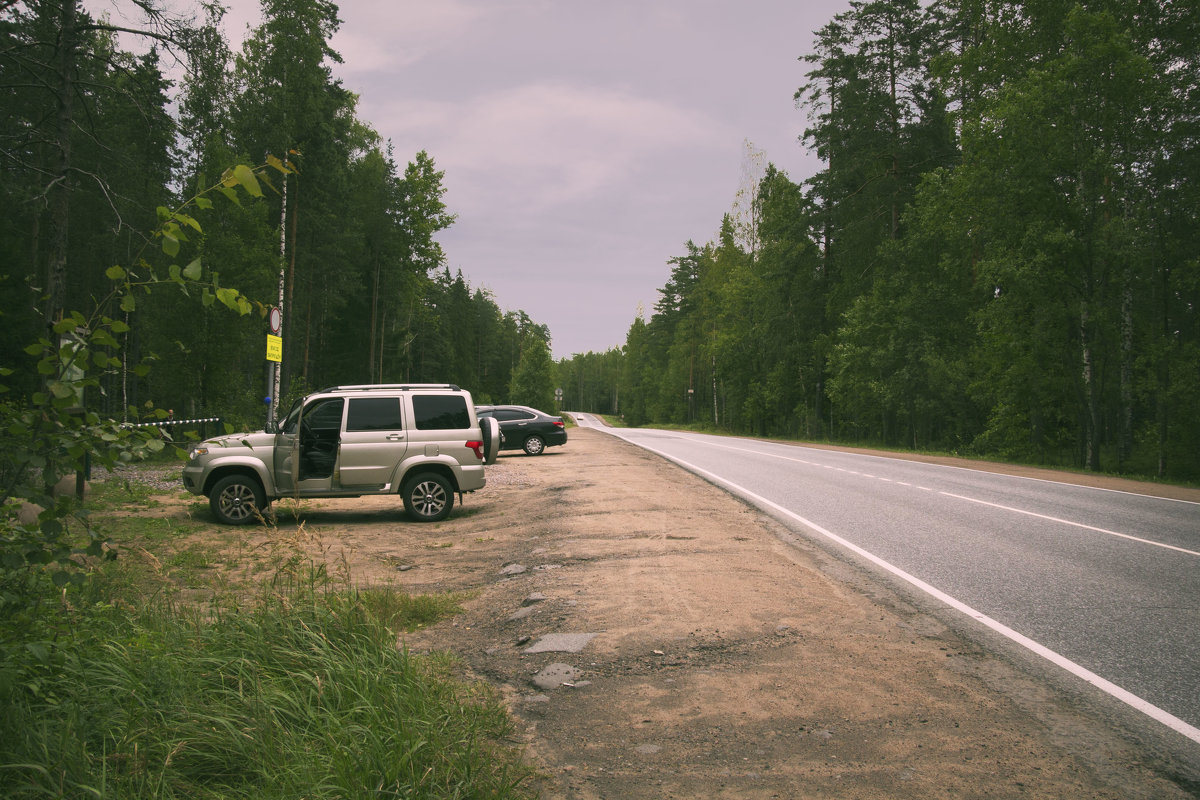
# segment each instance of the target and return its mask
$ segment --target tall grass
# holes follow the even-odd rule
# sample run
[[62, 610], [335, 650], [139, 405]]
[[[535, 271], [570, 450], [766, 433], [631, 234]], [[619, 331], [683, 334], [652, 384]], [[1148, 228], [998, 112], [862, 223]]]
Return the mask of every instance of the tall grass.
[[508, 743], [511, 722], [497, 698], [487, 690], [455, 680], [446, 658], [415, 657], [397, 646], [396, 627], [412, 627], [451, 610], [443, 601], [419, 602], [393, 591], [332, 590], [319, 569], [304, 576], [288, 575], [271, 583], [249, 607], [197, 608], [176, 606], [163, 595], [135, 607], [84, 595], [45, 604], [23, 631], [4, 626], [0, 670], [0, 794], [7, 798], [524, 798], [528, 770]]

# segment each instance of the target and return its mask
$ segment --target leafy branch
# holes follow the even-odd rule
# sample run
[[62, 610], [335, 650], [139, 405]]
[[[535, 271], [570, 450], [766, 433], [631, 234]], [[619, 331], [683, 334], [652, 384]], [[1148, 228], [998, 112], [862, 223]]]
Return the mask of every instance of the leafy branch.
[[[162, 450], [167, 446], [162, 432], [155, 426], [136, 428], [88, 410], [84, 399], [90, 391], [102, 391], [101, 377], [122, 368], [122, 361], [113, 354], [121, 348], [120, 338], [131, 330], [128, 323], [111, 315], [114, 306], [127, 314], [137, 309], [138, 297], [166, 284], [176, 285], [187, 295], [197, 294], [204, 307], [219, 303], [243, 317], [256, 308], [265, 314], [266, 306], [221, 283], [215, 271], [205, 280], [199, 258], [182, 267], [173, 262], [162, 276], [145, 259], [146, 250], [156, 243], [171, 260], [177, 257], [191, 237], [204, 233], [194, 213], [213, 208], [212, 195], [219, 193], [240, 206], [243, 194], [260, 199], [273, 171], [286, 176], [295, 167], [273, 157], [255, 169], [242, 164], [225, 171], [220, 180], [173, 209], [158, 208], [158, 225], [130, 267], [112, 266], [105, 273], [114, 285], [89, 313], [66, 311], [47, 334], [24, 348], [35, 360], [41, 387], [27, 396], [17, 396], [6, 383], [0, 382], [0, 524], [0, 607], [21, 600], [21, 587], [36, 576], [35, 566], [53, 564], [68, 568], [81, 555], [99, 556], [107, 551], [74, 493], [64, 492], [59, 482], [72, 475], [81, 476], [92, 463], [109, 469]], [[76, 571], [60, 569], [52, 573], [56, 585], [80, 579]], [[73, 546], [72, 522], [88, 534], [83, 548]], [[169, 413], [158, 407], [148, 413], [153, 420], [165, 420]], [[0, 366], [0, 381], [14, 374], [15, 369]], [[144, 362], [133, 369], [143, 375], [149, 368]]]

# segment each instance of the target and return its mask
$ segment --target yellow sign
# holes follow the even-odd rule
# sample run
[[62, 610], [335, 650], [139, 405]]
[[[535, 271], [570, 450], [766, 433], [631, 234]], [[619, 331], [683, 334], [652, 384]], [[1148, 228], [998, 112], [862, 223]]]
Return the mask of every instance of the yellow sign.
[[266, 360], [277, 362], [281, 362], [282, 358], [282, 337], [268, 334], [266, 348]]

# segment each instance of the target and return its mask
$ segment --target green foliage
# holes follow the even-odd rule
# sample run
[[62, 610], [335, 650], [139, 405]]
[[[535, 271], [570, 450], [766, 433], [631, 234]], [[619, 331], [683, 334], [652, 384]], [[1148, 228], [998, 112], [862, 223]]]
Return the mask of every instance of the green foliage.
[[[269, 304], [286, 308], [282, 396], [294, 395], [299, 387], [374, 380], [456, 381], [499, 399], [505, 393], [522, 344], [539, 329], [524, 315], [503, 315], [487, 295], [435, 276], [444, 259], [434, 236], [454, 220], [443, 204], [442, 176], [427, 153], [419, 153], [399, 177], [395, 161], [377, 133], [354, 117], [356, 98], [333, 79], [328, 64], [340, 60], [328, 42], [340, 23], [334, 6], [319, 0], [267, 4], [263, 24], [235, 55], [219, 33], [223, 9], [207, 6], [201, 27], [170, 27], [167, 38], [189, 62], [175, 121], [157, 49], [138, 57], [121, 51], [113, 28], [76, 7], [35, 2], [0, 9], [0, 87], [9, 101], [0, 127], [1, 191], [13, 213], [0, 221], [0, 260], [13, 271], [0, 277], [0, 308], [9, 334], [0, 345], [0, 382], [9, 393], [0, 409], [0, 479], [5, 505], [7, 562], [65, 564], [81, 554], [56, 539], [61, 519], [90, 532], [87, 520], [49, 490], [61, 477], [152, 453], [162, 446], [157, 428], [127, 428], [119, 423], [220, 415], [226, 425], [258, 427], [262, 412], [263, 322]], [[44, 519], [16, 524], [16, 499], [38, 504]], [[263, 167], [222, 167], [267, 152]], [[286, 254], [297, 254], [280, 265], [281, 225]], [[298, 197], [305, 224], [295, 225]], [[307, 164], [302, 183], [294, 164]]]
[[[502, 314], [487, 295], [438, 280], [444, 259], [434, 236], [454, 220], [442, 202], [442, 174], [424, 152], [401, 175], [378, 134], [354, 117], [357, 98], [334, 81], [328, 65], [341, 60], [328, 44], [339, 23], [335, 6], [322, 0], [266, 3], [263, 25], [235, 55], [220, 34], [221, 6], [206, 6], [202, 27], [180, 28], [153, 0], [137, 6], [162, 24], [154, 41], [176, 48], [190, 66], [177, 99], [153, 49], [139, 57], [121, 51], [115, 29], [76, 6], [37, 1], [0, 6], [0, 91], [6, 97], [0, 127], [0, 193], [7, 213], [0, 220], [0, 313], [8, 334], [0, 344], [0, 606], [3, 628], [0, 694], [5, 697], [0, 784], [29, 794], [107, 794], [118, 785], [122, 796], [220, 796], [225, 773], [207, 774], [206, 767], [273, 752], [263, 742], [248, 750], [225, 722], [189, 695], [169, 713], [196, 726], [162, 748], [145, 737], [163, 723], [153, 705], [175, 678], [218, 696], [230, 685], [212, 672], [186, 672], [202, 624], [163, 607], [133, 614], [104, 600], [94, 607], [79, 600], [109, 550], [98, 524], [61, 480], [170, 449], [158, 428], [125, 425], [180, 417], [221, 416], [227, 426], [254, 420], [261, 414], [264, 317], [268, 304], [285, 306], [284, 395], [328, 381], [415, 380], [475, 382], [497, 397], [505, 393], [520, 349], [530, 337], [550, 337], [524, 314]], [[470, 774], [446, 777], [444, 739], [417, 732], [397, 750], [372, 739], [384, 789], [417, 796], [504, 796], [504, 765], [459, 729], [456, 737], [476, 749], [460, 762]], [[365, 595], [360, 606], [331, 606], [330, 614], [437, 618], [444, 605]], [[182, 547], [165, 562], [198, 583], [213, 562], [211, 547]], [[277, 796], [313, 796], [323, 787], [300, 752], [294, 784], [281, 784]], [[356, 759], [337, 746], [329, 752], [344, 785], [362, 789]], [[208, 739], [223, 753], [197, 756], [194, 785], [179, 784], [171, 764], [187, 765]], [[358, 741], [358, 725], [397, 729], [394, 704], [388, 722], [341, 720], [340, 735]], [[423, 698], [412, 702], [435, 709], [432, 728], [455, 713]], [[403, 776], [399, 766], [427, 756], [439, 763]], [[245, 793], [259, 796], [256, 776], [248, 776]], [[464, 703], [466, 716], [497, 715]], [[187, 531], [178, 528], [152, 534], [162, 540]], [[454, 352], [453, 364], [426, 356]]]
[[622, 380], [622, 352], [618, 348], [602, 353], [587, 352], [569, 359], [563, 359], [556, 363], [552, 383], [554, 387], [563, 389], [562, 409], [600, 414], [616, 414], [620, 412], [621, 399], [619, 390]]
[[[235, 52], [220, 32], [225, 9], [211, 4], [196, 27], [170, 29], [173, 52], [189, 65], [173, 99], [156, 50], [138, 57], [121, 52], [111, 31], [79, 9], [60, 16], [57, 5], [39, 0], [0, 9], [0, 87], [8, 101], [0, 124], [1, 192], [11, 213], [0, 219], [0, 260], [11, 273], [0, 276], [0, 308], [11, 336], [0, 342], [0, 364], [16, 364], [23, 346], [43, 334], [46, 307], [82, 309], [109, 291], [112, 267], [187, 283], [199, 258], [220, 276], [199, 305], [183, 293], [134, 293], [106, 313], [130, 326], [123, 342], [128, 359], [155, 365], [153, 372], [108, 374], [88, 399], [90, 408], [117, 419], [148, 404], [175, 410], [175, 417], [219, 417], [238, 426], [259, 426], [263, 414], [265, 325], [261, 315], [232, 321], [217, 308], [237, 300], [227, 287], [284, 309], [284, 342], [280, 396], [295, 394], [294, 383], [312, 386], [377, 381], [457, 381], [485, 399], [503, 399], [525, 338], [537, 326], [522, 312], [504, 313], [486, 293], [444, 276], [446, 261], [436, 236], [455, 220], [444, 202], [444, 176], [429, 153], [419, 151], [404, 163], [378, 133], [356, 116], [357, 98], [335, 79], [329, 66], [342, 60], [329, 43], [341, 23], [335, 6], [322, 0], [266, 4], [262, 23]], [[260, 202], [220, 204], [165, 221], [159, 214], [212, 183], [228, 163], [250, 163], [265, 157], [304, 168], [262, 188]], [[144, 232], [160, 224], [155, 251], [139, 262]], [[56, 128], [56, 116], [45, 112], [70, 98], [74, 117]], [[45, 264], [54, 263], [63, 288], [51, 303]], [[76, 71], [56, 69], [60, 60], [73, 61]], [[56, 28], [74, 22], [74, 37]], [[57, 163], [57, 153], [70, 154], [70, 163]], [[203, 231], [192, 225], [203, 212]]]
[[[7, 398], [0, 405], [0, 485], [0, 608], [27, 603], [26, 593], [47, 575], [57, 585], [80, 580], [82, 574], [71, 571], [81, 557], [106, 555], [101, 537], [75, 499], [75, 482], [64, 491], [59, 482], [71, 476], [80, 482], [93, 465], [107, 469], [161, 451], [165, 445], [158, 427], [131, 428], [119, 420], [106, 419], [85, 406], [88, 395], [100, 390], [106, 377], [125, 370], [128, 364], [116, 356], [131, 327], [120, 319], [108, 316], [109, 308], [132, 313], [141, 298], [154, 288], [171, 285], [185, 292], [198, 292], [204, 306], [218, 302], [241, 315], [249, 312], [252, 302], [236, 290], [221, 286], [215, 274], [203, 281], [198, 259], [181, 268], [172, 265], [164, 276], [157, 273], [139, 254], [136, 271], [113, 265], [105, 273], [112, 287], [88, 316], [76, 310], [65, 314], [51, 329], [52, 338], [42, 337], [26, 347], [42, 386], [28, 394], [0, 385]], [[200, 225], [188, 210], [210, 206], [204, 192], [175, 210], [159, 209], [159, 226], [146, 247], [156, 240], [167, 254], [176, 256], [187, 237], [185, 228], [199, 233]], [[261, 197], [258, 174], [245, 166], [228, 171], [209, 192], [229, 193], [237, 200], [237, 189]], [[154, 408], [148, 413], [151, 420], [164, 420], [169, 412]], [[83, 545], [72, 533], [72, 525], [83, 532]], [[58, 571], [42, 572], [45, 565], [57, 565]]]
[[[818, 31], [807, 82], [797, 93], [812, 123], [803, 136], [825, 167], [801, 187], [770, 166], [760, 183], [747, 235], [736, 235], [727, 218], [710, 245], [686, 244], [686, 254], [675, 259], [651, 318], [634, 320], [621, 355], [620, 408], [630, 423], [710, 425], [733, 431], [870, 442], [1189, 479], [1200, 477], [1200, 437], [1193, 408], [1200, 343], [1200, 295], [1195, 258], [1200, 230], [1196, 15], [1165, 4], [1122, 2], [1015, 3], [941, 2], [928, 7], [905, 2], [856, 2]], [[586, 360], [579, 356], [557, 368], [564, 376], [584, 373]]]
[[[529, 772], [502, 743], [513, 731], [499, 698], [457, 681], [441, 659], [413, 657], [395, 646], [397, 629], [422, 623], [402, 613], [402, 595], [333, 590], [319, 572], [276, 583], [250, 609], [228, 609], [209, 619], [159, 600], [141, 607], [76, 597], [77, 608], [49, 602], [36, 625], [50, 644], [30, 646], [4, 639], [0, 691], [6, 712], [0, 719], [0, 770], [8, 797], [75, 796], [142, 797], [373, 798], [383, 795], [416, 798], [515, 798], [529, 796], [519, 788]], [[411, 597], [406, 604], [419, 608], [428, 604]]]
[[547, 343], [539, 338], [531, 338], [523, 349], [509, 389], [509, 402], [545, 410], [555, 408], [553, 377], [554, 366]]

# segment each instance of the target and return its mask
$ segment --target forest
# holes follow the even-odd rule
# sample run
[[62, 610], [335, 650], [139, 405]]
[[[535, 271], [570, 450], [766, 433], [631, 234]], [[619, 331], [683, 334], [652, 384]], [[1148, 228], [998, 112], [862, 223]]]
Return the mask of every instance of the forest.
[[[38, 369], [36, 341], [81, 344], [71, 316], [104, 318], [117, 325], [103, 353], [96, 355], [82, 405], [102, 416], [133, 423], [163, 409], [178, 419], [216, 416], [238, 429], [261, 426], [265, 414], [267, 310], [283, 308], [283, 347], [279, 403], [313, 388], [341, 383], [452, 382], [469, 387], [480, 402], [505, 402], [522, 355], [548, 373], [550, 332], [521, 311], [502, 311], [489, 292], [450, 272], [436, 236], [456, 219], [444, 202], [443, 175], [428, 152], [399, 155], [357, 112], [358, 98], [332, 75], [341, 58], [328, 44], [339, 26], [338, 7], [327, 0], [262, 0], [262, 22], [235, 51], [222, 33], [220, 4], [197, 4], [180, 18], [157, 0], [127, 4], [138, 23], [92, 17], [77, 0], [32, 0], [0, 3], [0, 194], [5, 212], [0, 220], [0, 308], [8, 334], [0, 342], [0, 360], [11, 397], [29, 397], [40, 388], [51, 368]], [[239, 201], [223, 177], [234, 165], [269, 165], [278, 169], [255, 169], [263, 196]], [[230, 291], [241, 300], [240, 313], [231, 313]]]
[[[235, 590], [222, 578], [202, 590], [191, 567], [195, 546], [217, 557], [204, 522], [154, 519], [146, 476], [157, 473], [178, 491], [179, 459], [187, 456], [190, 420], [216, 418], [229, 433], [262, 428], [272, 419], [267, 397], [284, 407], [304, 390], [340, 383], [455, 381], [483, 400], [552, 398], [549, 331], [520, 311], [502, 311], [488, 293], [448, 270], [437, 236], [455, 221], [444, 201], [443, 174], [427, 151], [400, 156], [356, 111], [358, 99], [333, 77], [338, 8], [325, 0], [262, 0], [262, 22], [235, 52], [221, 34], [219, 3], [195, 3], [202, 20], [176, 17], [167, 0], [115, 0], [96, 18], [77, 0], [0, 0], [0, 347], [0, 793], [5, 797], [527, 797], [504, 711], [434, 664], [397, 647], [398, 635], [462, 611], [445, 595], [411, 596], [397, 586], [355, 585], [347, 572], [320, 567], [265, 507], [259, 521], [272, 542], [261, 560], [235, 545], [249, 578]], [[267, 334], [283, 309], [280, 396], [267, 381]], [[297, 674], [329, 676], [340, 700], [288, 679]]]
[[[338, 6], [329, 0], [261, 0], [262, 21], [236, 49], [223, 37], [220, 4], [197, 4], [198, 18], [178, 18], [157, 0], [139, 0], [140, 24], [91, 17], [77, 0], [29, 0], [0, 4], [0, 197], [0, 308], [8, 333], [0, 343], [0, 373], [13, 410], [49, 383], [66, 403], [65, 363], [88, 373], [78, 405], [115, 421], [216, 416], [238, 427], [259, 426], [264, 413], [266, 313], [272, 305], [284, 308], [281, 404], [310, 388], [339, 383], [453, 381], [482, 401], [554, 406], [553, 387], [564, 389], [563, 408], [617, 414], [628, 424], [679, 424], [737, 433], [929, 450], [1185, 480], [1200, 480], [1200, 192], [1200, 12], [1192, 4], [1139, 0], [856, 0], [817, 31], [796, 96], [797, 145], [817, 154], [823, 169], [795, 181], [748, 146], [751, 181], [713, 230], [679, 246], [656, 304], [632, 322], [623, 348], [550, 362], [550, 330], [449, 270], [437, 236], [456, 220], [444, 201], [443, 175], [429, 151], [401, 155], [357, 113], [358, 98], [334, 77]], [[261, 181], [261, 197], [241, 198], [237, 174]]]
[[857, 0], [818, 31], [796, 99], [800, 142], [819, 156], [823, 169], [799, 184], [767, 162], [706, 243], [684, 242], [651, 313], [633, 320], [622, 349], [576, 356], [559, 364], [568, 407], [622, 415], [627, 423], [693, 425], [737, 433], [888, 446], [1193, 481], [1200, 478], [1200, 39], [1200, 7], [1156, 0], [886, 0]]

